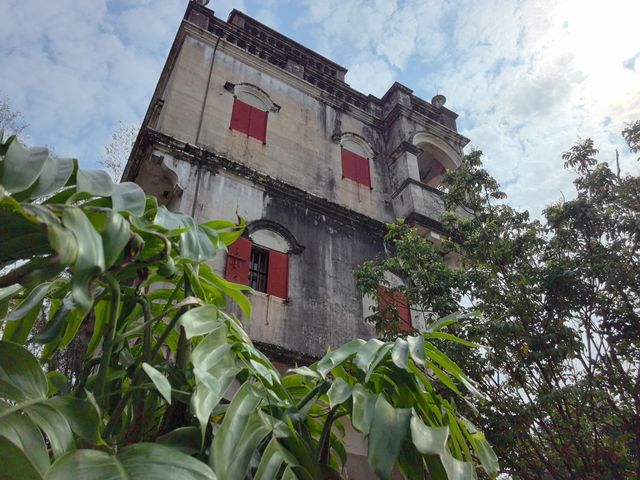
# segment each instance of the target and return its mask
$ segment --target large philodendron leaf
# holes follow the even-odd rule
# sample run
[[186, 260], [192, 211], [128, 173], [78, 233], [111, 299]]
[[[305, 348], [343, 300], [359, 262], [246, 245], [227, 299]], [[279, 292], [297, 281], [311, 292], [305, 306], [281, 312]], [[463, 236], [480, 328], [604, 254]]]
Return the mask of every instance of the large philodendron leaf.
[[408, 433], [411, 414], [411, 410], [395, 408], [386, 401], [382, 396], [378, 396], [371, 421], [368, 444], [368, 463], [381, 479], [389, 479], [404, 440]]
[[106, 171], [100, 170], [94, 170], [78, 169], [76, 179], [77, 192], [85, 192], [93, 196], [111, 196], [113, 190], [114, 184], [110, 176]]
[[0, 473], [1, 480], [38, 480], [42, 479], [42, 472], [37, 469], [25, 451], [13, 442], [0, 434], [0, 456], [1, 460]]
[[140, 186], [132, 182], [124, 182], [113, 186], [112, 199], [112, 207], [114, 211], [119, 212], [127, 211], [136, 216], [141, 216], [144, 214], [146, 202], [146, 195]]
[[[4, 439], [11, 442], [24, 456], [28, 456], [28, 460], [39, 473], [43, 474], [46, 472], [50, 465], [49, 457], [44, 439], [40, 431], [37, 427], [30, 419], [23, 415], [12, 415], [5, 418], [0, 423], [0, 439]], [[3, 452], [2, 458], [8, 458], [14, 448], [9, 448], [9, 446], [0, 442], [0, 452]], [[4, 408], [8, 408], [6, 404], [2, 404]], [[5, 463], [2, 468], [6, 467]]]
[[49, 156], [45, 162], [42, 171], [30, 193], [30, 198], [34, 199], [47, 196], [56, 192], [64, 187], [71, 176], [76, 166], [76, 161], [69, 158], [58, 158]]
[[231, 348], [231, 344], [227, 343], [228, 328], [224, 323], [220, 322], [217, 327], [203, 339], [193, 351], [191, 355], [191, 361], [194, 367], [194, 372], [196, 379], [195, 390], [191, 399], [191, 407], [194, 414], [199, 420], [203, 437], [211, 413], [227, 391], [241, 369]]
[[250, 384], [246, 383], [238, 390], [231, 403], [220, 428], [215, 435], [211, 448], [210, 462], [219, 476], [226, 479], [243, 479], [247, 473], [252, 456], [260, 443], [271, 430], [270, 426], [265, 424], [258, 413], [258, 408], [262, 400], [253, 390]]
[[23, 191], [27, 189], [36, 182], [43, 169], [48, 156], [48, 150], [45, 148], [27, 148], [17, 141], [12, 141], [8, 148], [0, 169], [0, 183], [8, 193], [14, 193]]
[[215, 480], [216, 476], [208, 465], [175, 449], [160, 444], [144, 443], [137, 443], [124, 448], [114, 456], [98, 450], [77, 450], [66, 455], [58, 460], [46, 474], [45, 480], [54, 480], [85, 479], [98, 480], [139, 480], [162, 479], [199, 480]]
[[158, 207], [155, 219], [155, 223], [165, 228], [170, 231], [179, 232], [180, 236], [180, 252], [182, 257], [200, 262], [206, 260], [213, 258], [217, 249], [212, 240], [207, 233], [208, 230], [202, 228], [189, 216], [179, 213], [170, 212], [163, 206]]
[[0, 398], [12, 401], [17, 403], [40, 399], [46, 399], [48, 388], [46, 376], [44, 375], [36, 358], [27, 350], [23, 347], [13, 343], [4, 341], [0, 341]]
[[[10, 342], [0, 341], [0, 399], [5, 402], [0, 402], [0, 433], [26, 454], [37, 468], [42, 470], [44, 462], [41, 452], [45, 440], [34, 433], [38, 428], [45, 434], [54, 456], [59, 457], [74, 448], [74, 434], [87, 442], [97, 444], [101, 442], [98, 432], [99, 418], [96, 410], [89, 402], [71, 397], [57, 397], [47, 398], [48, 388], [47, 380], [36, 358], [22, 346]], [[0, 450], [0, 459], [10, 452]], [[31, 422], [27, 427], [25, 421]]]
[[89, 283], [92, 278], [105, 270], [105, 264], [103, 244], [102, 239], [93, 226], [83, 211], [79, 208], [66, 208], [63, 213], [63, 221], [66, 227], [73, 232], [77, 240], [78, 246], [78, 254], [77, 259], [72, 269], [72, 292], [73, 298], [79, 306], [86, 308], [90, 308], [92, 301], [89, 289]]

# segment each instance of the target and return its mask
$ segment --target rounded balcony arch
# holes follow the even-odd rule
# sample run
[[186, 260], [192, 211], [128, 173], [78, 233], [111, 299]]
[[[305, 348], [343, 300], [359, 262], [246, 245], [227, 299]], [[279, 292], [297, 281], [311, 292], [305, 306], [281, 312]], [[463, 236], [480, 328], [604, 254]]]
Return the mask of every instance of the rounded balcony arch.
[[375, 151], [363, 137], [357, 134], [349, 132], [345, 132], [340, 135], [339, 143], [341, 147], [346, 149], [363, 157], [371, 159], [375, 158]]
[[444, 141], [426, 132], [419, 132], [413, 135], [412, 144], [419, 148], [421, 151], [417, 158], [420, 181], [425, 184], [431, 187], [436, 187], [440, 185], [443, 176], [446, 171], [457, 169], [460, 165], [460, 152], [457, 151]]
[[247, 232], [249, 237], [254, 243], [266, 248], [288, 254], [298, 254], [302, 252], [305, 247], [299, 243], [295, 237], [287, 228], [276, 222], [264, 219], [260, 219], [249, 223], [247, 227]]
[[262, 89], [254, 85], [247, 83], [241, 83], [239, 84], [233, 85], [232, 91], [235, 97], [244, 102], [261, 110], [265, 111], [278, 112], [281, 107], [274, 103], [270, 96]]

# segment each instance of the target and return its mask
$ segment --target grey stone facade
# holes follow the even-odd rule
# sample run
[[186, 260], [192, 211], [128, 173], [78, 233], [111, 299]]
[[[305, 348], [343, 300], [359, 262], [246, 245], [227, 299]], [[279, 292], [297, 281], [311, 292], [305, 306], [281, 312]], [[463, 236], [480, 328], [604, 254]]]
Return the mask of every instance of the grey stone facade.
[[[123, 177], [136, 182], [170, 208], [193, 215], [199, 221], [217, 218], [235, 219], [237, 213], [249, 220], [248, 236], [259, 246], [288, 254], [288, 295], [286, 299], [259, 292], [251, 294], [255, 314], [247, 326], [249, 333], [271, 356], [287, 363], [302, 357], [314, 358], [354, 337], [369, 338], [375, 333], [363, 319], [369, 314], [366, 301], [356, 290], [352, 271], [364, 261], [384, 252], [384, 223], [405, 216], [436, 242], [441, 232], [438, 219], [443, 207], [436, 186], [443, 170], [456, 167], [467, 139], [456, 132], [456, 114], [442, 105], [444, 98], [437, 95], [431, 103], [417, 97], [406, 87], [396, 82], [382, 98], [362, 94], [343, 82], [347, 70], [235, 10], [226, 22], [215, 17], [213, 11], [191, 1], [176, 36]], [[229, 127], [236, 97], [267, 112], [266, 139], [262, 142]], [[341, 161], [342, 147], [354, 150], [369, 161], [371, 188], [344, 177]], [[214, 267], [224, 275], [226, 260], [221, 255]]]

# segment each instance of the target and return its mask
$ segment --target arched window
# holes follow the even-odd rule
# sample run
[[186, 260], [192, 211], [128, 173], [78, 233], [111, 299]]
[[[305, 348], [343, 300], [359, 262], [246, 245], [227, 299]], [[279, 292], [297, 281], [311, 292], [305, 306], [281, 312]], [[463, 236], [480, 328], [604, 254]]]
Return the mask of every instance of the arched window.
[[366, 141], [356, 134], [346, 133], [341, 136], [340, 144], [341, 148], [342, 177], [352, 180], [371, 189], [370, 160], [373, 156], [373, 151]]
[[293, 236], [283, 227], [273, 222], [262, 220], [251, 223], [248, 228], [249, 237], [242, 237], [228, 247], [228, 252], [225, 278], [236, 283], [248, 285], [254, 290], [278, 297], [285, 300], [289, 298], [289, 254], [302, 252], [303, 247], [298, 244]]
[[230, 129], [243, 133], [266, 144], [267, 121], [269, 111], [278, 111], [279, 107], [274, 104], [266, 93], [257, 87], [252, 85], [243, 83], [236, 85], [227, 84], [226, 87], [234, 93], [234, 100], [230, 124]]
[[414, 328], [412, 317], [411, 307], [407, 298], [399, 289], [405, 283], [396, 275], [388, 271], [384, 273], [387, 286], [379, 285], [378, 287], [375, 298], [367, 296], [363, 298], [363, 311], [365, 312], [373, 310], [375, 305], [380, 315], [390, 320], [394, 318], [398, 318], [399, 322], [398, 328], [402, 332], [412, 332]]
[[456, 169], [459, 165], [459, 159], [460, 155], [451, 148], [451, 146], [440, 140], [425, 132], [418, 132], [413, 139], [413, 143], [422, 151], [417, 159], [420, 181], [424, 184], [434, 188], [440, 185], [445, 172], [449, 170]]

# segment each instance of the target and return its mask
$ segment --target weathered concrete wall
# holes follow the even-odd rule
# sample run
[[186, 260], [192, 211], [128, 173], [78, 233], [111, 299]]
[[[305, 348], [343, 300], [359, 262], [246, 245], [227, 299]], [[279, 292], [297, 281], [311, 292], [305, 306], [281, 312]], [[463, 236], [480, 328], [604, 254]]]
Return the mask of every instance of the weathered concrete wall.
[[[353, 338], [369, 338], [373, 336], [373, 328], [364, 322], [361, 296], [356, 289], [352, 271], [366, 260], [373, 257], [383, 249], [381, 239], [353, 226], [313, 211], [277, 193], [261, 190], [244, 183], [242, 179], [219, 175], [211, 178], [214, 193], [198, 215], [207, 218], [224, 210], [234, 212], [229, 206], [235, 205], [239, 214], [245, 216], [249, 222], [261, 219], [271, 220], [285, 227], [305, 249], [300, 254], [289, 253], [289, 301], [259, 292], [250, 295], [254, 309], [251, 321], [247, 322], [248, 332], [254, 340], [314, 356], [322, 356], [330, 346], [334, 348]], [[220, 273], [224, 273], [224, 259], [222, 254], [214, 266]], [[200, 198], [209, 191], [201, 187]]]
[[[334, 348], [353, 338], [371, 338], [374, 334], [373, 326], [364, 322], [364, 317], [371, 313], [363, 311], [362, 297], [356, 290], [353, 270], [383, 250], [381, 236], [342, 219], [332, 217], [314, 210], [281, 193], [260, 187], [243, 178], [223, 173], [215, 174], [205, 168], [199, 171], [196, 166], [156, 150], [156, 158], [163, 155], [164, 162], [176, 172], [179, 184], [184, 185], [182, 196], [174, 201], [171, 207], [189, 214], [193, 211], [197, 222], [217, 218], [235, 220], [236, 213], [251, 222], [257, 220], [270, 220], [287, 229], [304, 248], [302, 253], [289, 253], [289, 301], [259, 292], [250, 295], [254, 310], [251, 321], [247, 323], [248, 332], [254, 340], [313, 356], [322, 356], [330, 346]], [[157, 176], [151, 175], [140, 179], [141, 186], [147, 190], [156, 188]], [[213, 262], [214, 269], [224, 275], [226, 256], [221, 253]]]
[[[182, 141], [200, 146], [220, 155], [331, 201], [381, 221], [393, 221], [393, 213], [387, 202], [386, 167], [383, 161], [383, 143], [374, 129], [345, 112], [341, 112], [287, 83], [243, 62], [228, 52], [234, 47], [218, 45], [205, 104], [205, 93], [215, 47], [187, 35], [179, 54], [176, 65], [164, 94], [164, 106], [158, 122], [158, 130]], [[230, 130], [229, 126], [234, 98], [232, 93], [224, 88], [226, 81], [235, 84], [245, 82], [258, 87], [268, 94], [273, 102], [281, 107], [278, 112], [269, 112], [265, 145], [243, 133]], [[370, 163], [372, 189], [342, 177], [340, 145], [331, 138], [335, 131], [356, 133], [366, 139], [374, 151], [380, 152]]]

